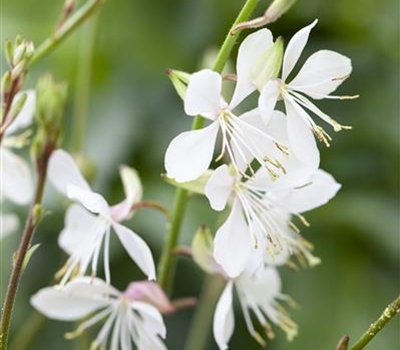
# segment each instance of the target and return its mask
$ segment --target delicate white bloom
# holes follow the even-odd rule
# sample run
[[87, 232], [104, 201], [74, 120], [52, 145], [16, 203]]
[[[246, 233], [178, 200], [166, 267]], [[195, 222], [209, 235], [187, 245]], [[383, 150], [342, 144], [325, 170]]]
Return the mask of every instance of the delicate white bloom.
[[68, 209], [65, 220], [65, 226], [59, 237], [59, 244], [70, 256], [65, 268], [64, 275], [61, 284], [65, 283], [79, 267], [78, 275], [84, 275], [91, 261], [93, 275], [95, 274], [101, 249], [104, 241], [104, 267], [106, 280], [110, 282], [109, 254], [110, 234], [112, 228], [127, 252], [149, 279], [155, 279], [155, 268], [153, 259], [150, 249], [142, 238], [130, 229], [119, 223], [129, 218], [132, 214], [132, 208], [135, 203], [140, 200], [142, 193], [142, 187], [135, 171], [127, 167], [121, 167], [121, 175], [126, 196], [125, 201], [111, 207], [102, 196], [92, 191], [90, 187], [79, 171], [78, 167], [71, 156], [63, 150], [58, 150], [52, 153], [49, 163], [48, 176], [55, 188], [73, 200], [81, 204], [74, 204]]
[[88, 328], [104, 320], [104, 324], [89, 349], [132, 350], [134, 345], [141, 350], [165, 350], [166, 348], [160, 338], [165, 338], [166, 330], [161, 313], [153, 306], [139, 298], [133, 298], [132, 293], [120, 292], [106, 282], [98, 278], [80, 277], [66, 284], [64, 288], [50, 287], [42, 289], [31, 298], [31, 304], [40, 312], [49, 318], [64, 321], [75, 321], [86, 318], [79, 326], [75, 332], [65, 334], [68, 339], [78, 336]]
[[[22, 109], [15, 119], [6, 130], [5, 134], [0, 147], [0, 158], [1, 162], [0, 171], [0, 197], [5, 198], [18, 205], [26, 205], [31, 201], [33, 194], [33, 184], [32, 175], [28, 165], [23, 158], [13, 153], [11, 149], [25, 146], [28, 134], [24, 133], [15, 136], [15, 132], [30, 125], [34, 116], [36, 96], [34, 91], [26, 91], [27, 97]], [[13, 101], [18, 101], [18, 93]]]
[[235, 287], [240, 303], [248, 331], [262, 346], [266, 345], [264, 338], [256, 331], [253, 322], [252, 317], [254, 317], [263, 328], [268, 338], [273, 338], [274, 336], [270, 323], [271, 322], [281, 328], [286, 334], [289, 341], [296, 336], [298, 331], [297, 326], [291, 319], [287, 313], [280, 304], [279, 301], [290, 301], [289, 297], [281, 293], [281, 281], [277, 270], [273, 267], [266, 265], [262, 265], [256, 273], [250, 274], [247, 272], [242, 273], [239, 277], [228, 282], [218, 302], [214, 315], [213, 329], [214, 337], [220, 350], [228, 349], [228, 343], [233, 333], [234, 329], [233, 294], [233, 288]]
[[[262, 151], [259, 144], [253, 141], [254, 136], [261, 138], [264, 144], [275, 145], [275, 141], [271, 136], [260, 130], [233, 113], [233, 109], [248, 95], [248, 88], [245, 83], [242, 83], [240, 62], [238, 62], [238, 82], [235, 93], [238, 97], [230, 105], [221, 97], [222, 77], [217, 73], [207, 69], [195, 73], [191, 75], [185, 96], [184, 103], [185, 113], [190, 116], [200, 115], [212, 121], [210, 125], [198, 130], [193, 130], [182, 133], [172, 140], [166, 152], [165, 163], [167, 174], [178, 182], [185, 182], [194, 180], [203, 174], [208, 168], [212, 160], [218, 132], [222, 133], [222, 150], [219, 159], [226, 153], [229, 157], [234, 167], [239, 171], [238, 163], [242, 160], [244, 152], [252, 154], [254, 159], [269, 171], [272, 175], [276, 176], [276, 170], [282, 166]], [[233, 148], [239, 150], [235, 155]]]
[[19, 225], [19, 221], [17, 215], [10, 213], [0, 213], [0, 240], [4, 238], [17, 230]]
[[[223, 350], [228, 348], [228, 343], [233, 333], [234, 329], [233, 290], [236, 289], [247, 327], [250, 333], [260, 344], [265, 345], [265, 341], [261, 335], [257, 333], [253, 324], [252, 317], [255, 317], [261, 325], [269, 338], [273, 338], [274, 334], [268, 320], [283, 329], [286, 333], [290, 341], [297, 333], [297, 327], [280, 304], [278, 300], [289, 301], [290, 303], [290, 298], [281, 293], [281, 281], [277, 271], [274, 267], [268, 265], [270, 260], [268, 256], [264, 255], [263, 263], [254, 269], [254, 261], [249, 261], [243, 272], [235, 278], [230, 278], [213, 257], [213, 249], [214, 249], [210, 232], [206, 230], [199, 230], [195, 236], [192, 243], [193, 258], [198, 265], [209, 274], [218, 274], [225, 278], [228, 282], [220, 297], [214, 313], [213, 331], [215, 339], [220, 349]], [[280, 259], [284, 262], [289, 258], [289, 254], [281, 254]]]
[[297, 62], [308, 40], [310, 32], [317, 22], [316, 21], [297, 32], [290, 41], [286, 49], [283, 60], [282, 75], [281, 79], [272, 80], [267, 83], [262, 90], [259, 99], [259, 107], [266, 124], [269, 121], [278, 99], [283, 99], [285, 105], [288, 122], [287, 129], [290, 143], [289, 147], [300, 160], [312, 165], [318, 162], [318, 151], [312, 132], [329, 146], [330, 137], [323, 128], [317, 125], [309, 114], [310, 111], [332, 126], [335, 131], [349, 128], [338, 123], [315, 106], [306, 96], [316, 99], [322, 99], [327, 98], [332, 99], [336, 98], [340, 99], [353, 98], [348, 96], [337, 96], [329, 95], [351, 74], [352, 68], [350, 59], [336, 52], [327, 50], [320, 50], [310, 56], [294, 78], [288, 81], [289, 76]]
[[[279, 255], [287, 251], [304, 255], [312, 265], [317, 262], [309, 251], [308, 242], [302, 239], [296, 226], [290, 222], [290, 215], [295, 215], [307, 224], [300, 214], [322, 205], [334, 197], [340, 187], [333, 177], [325, 172], [303, 164], [292, 156], [281, 160], [287, 172], [274, 181], [263, 168], [260, 168], [252, 178], [248, 179], [229, 169], [227, 165], [223, 165], [216, 169], [205, 187], [205, 193], [213, 209], [221, 212], [226, 206], [230, 198], [233, 202], [231, 211], [226, 221], [217, 231], [214, 244], [214, 257], [230, 277], [236, 277], [242, 273], [249, 260], [258, 256], [260, 264], [265, 250], [270, 255], [272, 262], [275, 258], [279, 261]], [[285, 118], [281, 112], [275, 112], [270, 123], [271, 133], [284, 143], [285, 134], [278, 136], [277, 130], [284, 131]]]

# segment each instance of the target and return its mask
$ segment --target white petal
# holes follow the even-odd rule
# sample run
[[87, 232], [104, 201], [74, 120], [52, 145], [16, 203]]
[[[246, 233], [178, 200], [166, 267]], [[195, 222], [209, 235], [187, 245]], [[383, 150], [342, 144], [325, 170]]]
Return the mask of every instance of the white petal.
[[93, 312], [106, 306], [111, 302], [107, 294], [115, 291], [112, 287], [105, 284], [106, 283], [99, 284], [96, 282], [98, 279], [87, 278], [83, 279], [78, 278], [68, 284], [63, 288], [52, 287], [44, 288], [31, 297], [31, 305], [48, 318], [67, 321], [77, 320], [86, 316]]
[[144, 324], [145, 328], [149, 334], [155, 334], [159, 335], [164, 339], [166, 335], [166, 329], [161, 313], [154, 307], [144, 302], [135, 301], [130, 304], [132, 309], [133, 309], [139, 313], [141, 317]]
[[242, 209], [237, 200], [236, 200], [233, 205], [230, 215], [223, 225], [217, 231], [214, 242], [214, 255], [215, 259], [222, 267], [226, 272], [228, 276], [232, 278], [236, 277], [244, 270], [249, 259], [252, 246], [252, 242], [251, 235], [243, 214]]
[[225, 288], [219, 300], [214, 314], [213, 327], [213, 332], [215, 340], [220, 350], [228, 349], [228, 343], [233, 333], [235, 320], [234, 321], [233, 302], [232, 298], [233, 296], [233, 283], [234, 282], [230, 281]]
[[277, 199], [285, 205], [285, 207], [293, 213], [300, 213], [305, 212], [326, 204], [328, 201], [334, 197], [341, 187], [331, 175], [322, 170], [317, 170], [309, 180], [309, 184], [280, 195], [276, 192]]
[[32, 124], [33, 117], [35, 113], [36, 101], [36, 94], [35, 90], [27, 90], [16, 94], [13, 101], [18, 101], [19, 97], [24, 93], [27, 93], [27, 98], [23, 107], [18, 115], [15, 119], [10, 125], [7, 129], [5, 134], [8, 135], [13, 133], [18, 130], [26, 127]]
[[17, 215], [9, 213], [0, 213], [0, 240], [14, 232], [18, 229], [19, 224], [19, 220]]
[[207, 69], [191, 74], [184, 100], [184, 107], [185, 113], [191, 116], [201, 115], [210, 119], [214, 120], [220, 111], [221, 109], [221, 95], [222, 79], [220, 74], [208, 69]]
[[0, 157], [1, 161], [0, 176], [0, 194], [18, 205], [25, 205], [29, 203], [33, 196], [34, 187], [31, 172], [25, 160], [4, 148], [0, 148]]
[[[110, 226], [109, 222], [103, 218], [92, 214], [78, 204], [73, 204], [67, 210], [65, 218], [65, 226], [61, 232], [58, 241], [61, 248], [70, 255], [89, 255], [89, 251], [93, 252], [93, 243], [98, 235], [104, 234]], [[81, 251], [85, 251], [88, 254], [77, 254]], [[86, 257], [90, 260], [90, 256]]]
[[210, 202], [211, 207], [215, 210], [220, 211], [224, 209], [226, 205], [230, 195], [232, 193], [234, 182], [235, 184], [235, 178], [230, 174], [228, 166], [224, 164], [216, 169], [210, 178], [205, 187], [205, 194]]
[[271, 119], [274, 109], [280, 93], [280, 81], [276, 80], [273, 80], [268, 82], [262, 90], [258, 100], [258, 104], [262, 118], [267, 126]]
[[99, 194], [91, 191], [90, 189], [86, 190], [74, 185], [67, 185], [67, 196], [71, 199], [77, 201], [82, 204], [85, 208], [94, 213], [98, 213], [107, 217], [109, 213], [109, 207], [107, 203], [103, 197]]
[[[319, 157], [319, 153], [314, 136], [309, 125], [307, 125], [303, 118], [299, 114], [292, 104], [285, 101], [288, 122], [287, 123], [288, 137], [289, 141], [290, 149], [293, 153], [299, 160], [312, 167], [318, 167], [320, 158]], [[297, 105], [296, 108], [302, 108]]]
[[121, 242], [127, 252], [131, 258], [148, 277], [149, 280], [155, 280], [156, 276], [154, 262], [150, 249], [144, 240], [131, 230], [126, 227], [114, 222], [113, 227]]
[[315, 53], [309, 57], [295, 78], [290, 82], [289, 86], [310, 96], [315, 99], [321, 99], [328, 95], [336, 89], [352, 71], [351, 60], [345, 56], [333, 51], [322, 50]]
[[172, 140], [166, 152], [165, 159], [165, 166], [168, 176], [174, 179], [178, 182], [186, 182], [197, 179], [199, 177], [207, 170], [211, 162], [213, 155], [216, 139], [219, 128], [218, 122], [215, 122], [210, 125], [202, 129], [183, 132]]
[[291, 39], [286, 49], [283, 61], [282, 80], [285, 81], [294, 67], [298, 60], [308, 40], [310, 32], [319, 20], [315, 20], [314, 22], [298, 31]]
[[261, 29], [245, 38], [239, 48], [237, 62], [237, 81], [235, 90], [229, 108], [234, 109], [239, 103], [256, 89], [255, 85], [251, 81], [251, 72], [258, 58], [273, 45], [273, 37], [271, 32], [267, 29]]
[[48, 174], [49, 179], [57, 190], [63, 194], [67, 196], [67, 186], [72, 185], [76, 186], [87, 191], [91, 191], [90, 187], [87, 182], [82, 175], [76, 163], [72, 157], [66, 151], [59, 149], [52, 153], [49, 161]]

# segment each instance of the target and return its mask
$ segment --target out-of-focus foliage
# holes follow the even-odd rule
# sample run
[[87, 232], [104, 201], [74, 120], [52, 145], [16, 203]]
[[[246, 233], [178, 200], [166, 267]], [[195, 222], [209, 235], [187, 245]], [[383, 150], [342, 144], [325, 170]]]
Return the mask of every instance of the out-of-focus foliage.
[[[352, 101], [321, 101], [320, 106], [341, 123], [353, 125], [353, 130], [335, 134], [331, 149], [322, 149], [322, 167], [333, 174], [343, 187], [338, 196], [328, 205], [306, 216], [312, 225], [302, 233], [315, 244], [316, 252], [323, 262], [319, 267], [298, 272], [283, 268], [284, 291], [294, 298], [301, 307], [292, 314], [300, 326], [300, 336], [289, 344], [277, 329], [277, 339], [268, 344], [268, 349], [333, 350], [341, 335], [348, 333], [353, 341], [362, 333], [399, 291], [399, 23], [399, 3], [394, 0], [338, 0], [332, 1], [300, 0], [289, 12], [270, 28], [276, 36], [281, 35], [286, 42], [300, 28], [319, 17], [319, 23], [312, 33], [305, 54], [321, 49], [331, 49], [351, 57], [354, 69], [351, 78], [341, 86], [339, 92], [343, 94], [360, 94], [360, 98]], [[165, 74], [165, 68], [175, 68], [191, 72], [197, 68], [207, 50], [219, 46], [244, 0], [109, 0], [101, 13], [94, 56], [89, 125], [85, 152], [96, 163], [98, 172], [93, 187], [112, 202], [118, 201], [123, 194], [118, 175], [118, 164], [125, 163], [138, 169], [144, 183], [145, 199], [158, 199], [171, 208], [174, 189], [161, 180], [164, 152], [170, 140], [178, 133], [189, 128], [192, 119], [184, 115], [182, 104]], [[52, 212], [39, 227], [34, 243], [41, 243], [25, 273], [19, 292], [13, 326], [13, 337], [24, 337], [23, 324], [32, 312], [29, 302], [30, 295], [50, 283], [54, 274], [65, 258], [57, 246], [57, 236], [63, 225], [63, 211], [66, 205], [58, 195], [46, 204]], [[62, 7], [62, 1], [30, 0], [4, 1], [2, 5], [2, 41], [19, 33], [34, 41], [37, 46], [51, 31]], [[80, 43], [78, 31], [31, 71], [27, 85], [34, 86], [38, 75], [50, 70], [57, 79], [68, 81], [70, 94], [67, 121], [72, 117]], [[165, 220], [160, 213], [147, 210], [136, 214], [129, 225], [149, 242], [158, 258], [165, 233]], [[76, 325], [47, 320], [29, 350], [75, 349], [75, 342], [63, 340], [63, 334]], [[216, 217], [204, 199], [195, 198], [190, 202], [180, 242], [189, 244], [198, 224], [205, 223], [213, 227]], [[187, 258], [180, 258], [174, 297], [199, 294], [203, 275]], [[133, 279], [143, 277], [117, 245], [112, 253], [113, 283], [123, 289]], [[193, 312], [187, 310], [167, 318], [168, 335], [167, 343], [172, 350], [182, 349]], [[375, 338], [368, 349], [399, 349], [399, 321], [395, 320]], [[1, 273], [1, 291], [5, 290], [8, 278], [12, 251], [16, 249], [19, 234], [4, 240]], [[258, 349], [257, 344], [250, 338], [238, 311], [236, 332], [231, 343], [231, 349]], [[74, 136], [68, 121], [65, 143], [67, 148]], [[269, 2], [262, 0], [257, 13], [262, 14]], [[208, 349], [217, 349], [211, 337]]]

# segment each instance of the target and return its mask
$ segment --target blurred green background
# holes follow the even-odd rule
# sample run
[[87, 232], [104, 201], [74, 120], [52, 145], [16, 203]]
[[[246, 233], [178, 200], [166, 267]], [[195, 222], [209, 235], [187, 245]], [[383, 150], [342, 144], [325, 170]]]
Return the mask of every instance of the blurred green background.
[[[319, 23], [312, 33], [304, 57], [319, 49], [332, 49], [352, 58], [354, 70], [351, 77], [338, 91], [343, 94], [360, 94], [360, 98], [352, 101], [322, 101], [317, 105], [341, 122], [354, 126], [352, 131], [335, 134], [331, 149], [326, 149], [321, 144], [322, 168], [332, 173], [343, 186], [338, 196], [328, 205], [306, 215], [312, 226], [303, 230], [304, 236], [313, 242], [324, 264], [314, 268], [298, 272], [282, 269], [284, 292], [292, 296], [301, 307], [291, 313], [300, 327], [300, 335], [291, 343], [287, 343], [282, 333], [276, 328], [277, 339], [268, 344], [267, 349], [334, 350], [338, 339], [346, 333], [355, 341], [399, 292], [399, 5], [397, 0], [339, 0], [333, 1], [301, 0], [286, 15], [270, 27], [275, 36], [283, 36], [286, 42], [297, 30], [319, 17]], [[144, 198], [162, 201], [168, 208], [172, 205], [174, 189], [161, 180], [164, 152], [170, 140], [179, 133], [189, 128], [192, 120], [184, 114], [182, 105], [165, 74], [165, 68], [175, 68], [191, 72], [198, 68], [206, 51], [219, 46], [244, 0], [108, 0], [100, 16], [94, 54], [87, 135], [84, 153], [97, 165], [97, 174], [93, 187], [112, 203], [119, 201], [123, 194], [117, 170], [118, 164], [125, 163], [138, 169], [144, 184]], [[63, 213], [67, 204], [48, 187], [47, 206], [52, 212], [38, 228], [34, 243], [42, 243], [24, 276], [17, 300], [13, 323], [13, 338], [29, 338], [26, 322], [34, 319], [28, 298], [40, 288], [49, 284], [65, 257], [57, 246], [57, 236], [63, 226]], [[63, 1], [2, 0], [2, 41], [19, 33], [34, 41], [37, 46], [50, 34], [59, 16]], [[34, 86], [38, 76], [49, 71], [59, 80], [66, 80], [70, 83], [65, 145], [68, 149], [74, 135], [71, 128], [77, 84], [78, 65], [82, 33], [80, 29], [50, 55], [32, 69], [27, 86]], [[78, 349], [77, 342], [64, 340], [63, 334], [76, 325], [47, 320], [27, 349], [56, 350]], [[165, 232], [165, 220], [161, 214], [150, 210], [139, 212], [128, 225], [147, 239], [158, 259]], [[216, 217], [202, 197], [190, 201], [181, 237], [181, 244], [189, 244], [198, 224], [207, 223], [213, 227]], [[186, 258], [180, 258], [174, 297], [198, 296], [204, 275]], [[185, 310], [166, 319], [168, 330], [167, 343], [170, 349], [182, 350], [194, 310]], [[132, 280], [142, 277], [119, 245], [115, 243], [112, 262], [114, 284], [122, 289]], [[367, 349], [400, 349], [399, 316], [375, 338]], [[230, 349], [259, 349], [258, 345], [248, 335], [243, 323], [241, 313], [239, 309], [236, 315], [237, 324]], [[18, 234], [4, 240], [1, 260], [2, 294], [8, 281], [11, 253], [17, 248]], [[262, 0], [255, 14], [261, 15], [270, 2]], [[211, 338], [206, 349], [217, 349]]]

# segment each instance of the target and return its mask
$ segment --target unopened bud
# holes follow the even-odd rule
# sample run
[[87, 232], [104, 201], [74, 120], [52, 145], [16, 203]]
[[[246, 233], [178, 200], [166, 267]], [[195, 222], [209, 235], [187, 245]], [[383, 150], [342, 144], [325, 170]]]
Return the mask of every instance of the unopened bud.
[[12, 72], [8, 71], [3, 75], [1, 83], [1, 92], [3, 95], [4, 97], [4, 94], [8, 94], [11, 92], [12, 86], [12, 80], [11, 73]]
[[167, 71], [168, 76], [170, 79], [176, 91], [182, 100], [183, 100], [186, 93], [188, 83], [189, 83], [190, 74], [180, 71], [169, 69]]
[[26, 51], [26, 47], [25, 43], [22, 43], [14, 50], [14, 54], [12, 62], [14, 67], [15, 66], [21, 61], [21, 60], [24, 56]]
[[14, 46], [17, 47], [22, 44], [24, 40], [22, 36], [21, 35], [17, 35], [16, 40], [15, 38]]
[[12, 42], [10, 40], [6, 40], [5, 45], [5, 52], [7, 63], [11, 66], [13, 61], [13, 57], [14, 51]]
[[14, 67], [11, 72], [12, 78], [14, 80], [18, 79], [22, 74], [24, 71], [26, 67], [26, 61], [27, 60], [23, 59], [15, 66]]
[[27, 95], [28, 94], [24, 93], [20, 95], [20, 97], [14, 102], [13, 100], [13, 102], [10, 113], [10, 120], [14, 120], [18, 115], [21, 111], [24, 106], [27, 99]]
[[283, 47], [283, 42], [282, 38], [278, 38], [274, 44], [274, 45], [267, 49], [263, 54], [259, 56], [254, 65], [252, 69], [250, 74], [252, 83], [261, 91], [262, 89], [269, 80], [272, 80], [277, 78], [281, 68], [284, 48]]
[[269, 19], [269, 23], [275, 22], [276, 20], [289, 10], [292, 5], [297, 1], [295, 0], [274, 0], [273, 2], [268, 8], [264, 16]]
[[216, 262], [213, 257], [213, 238], [210, 229], [205, 226], [200, 226], [195, 235], [192, 242], [192, 253], [193, 259], [197, 265], [201, 267], [205, 271], [209, 273], [219, 273], [221, 270], [219, 266]]

